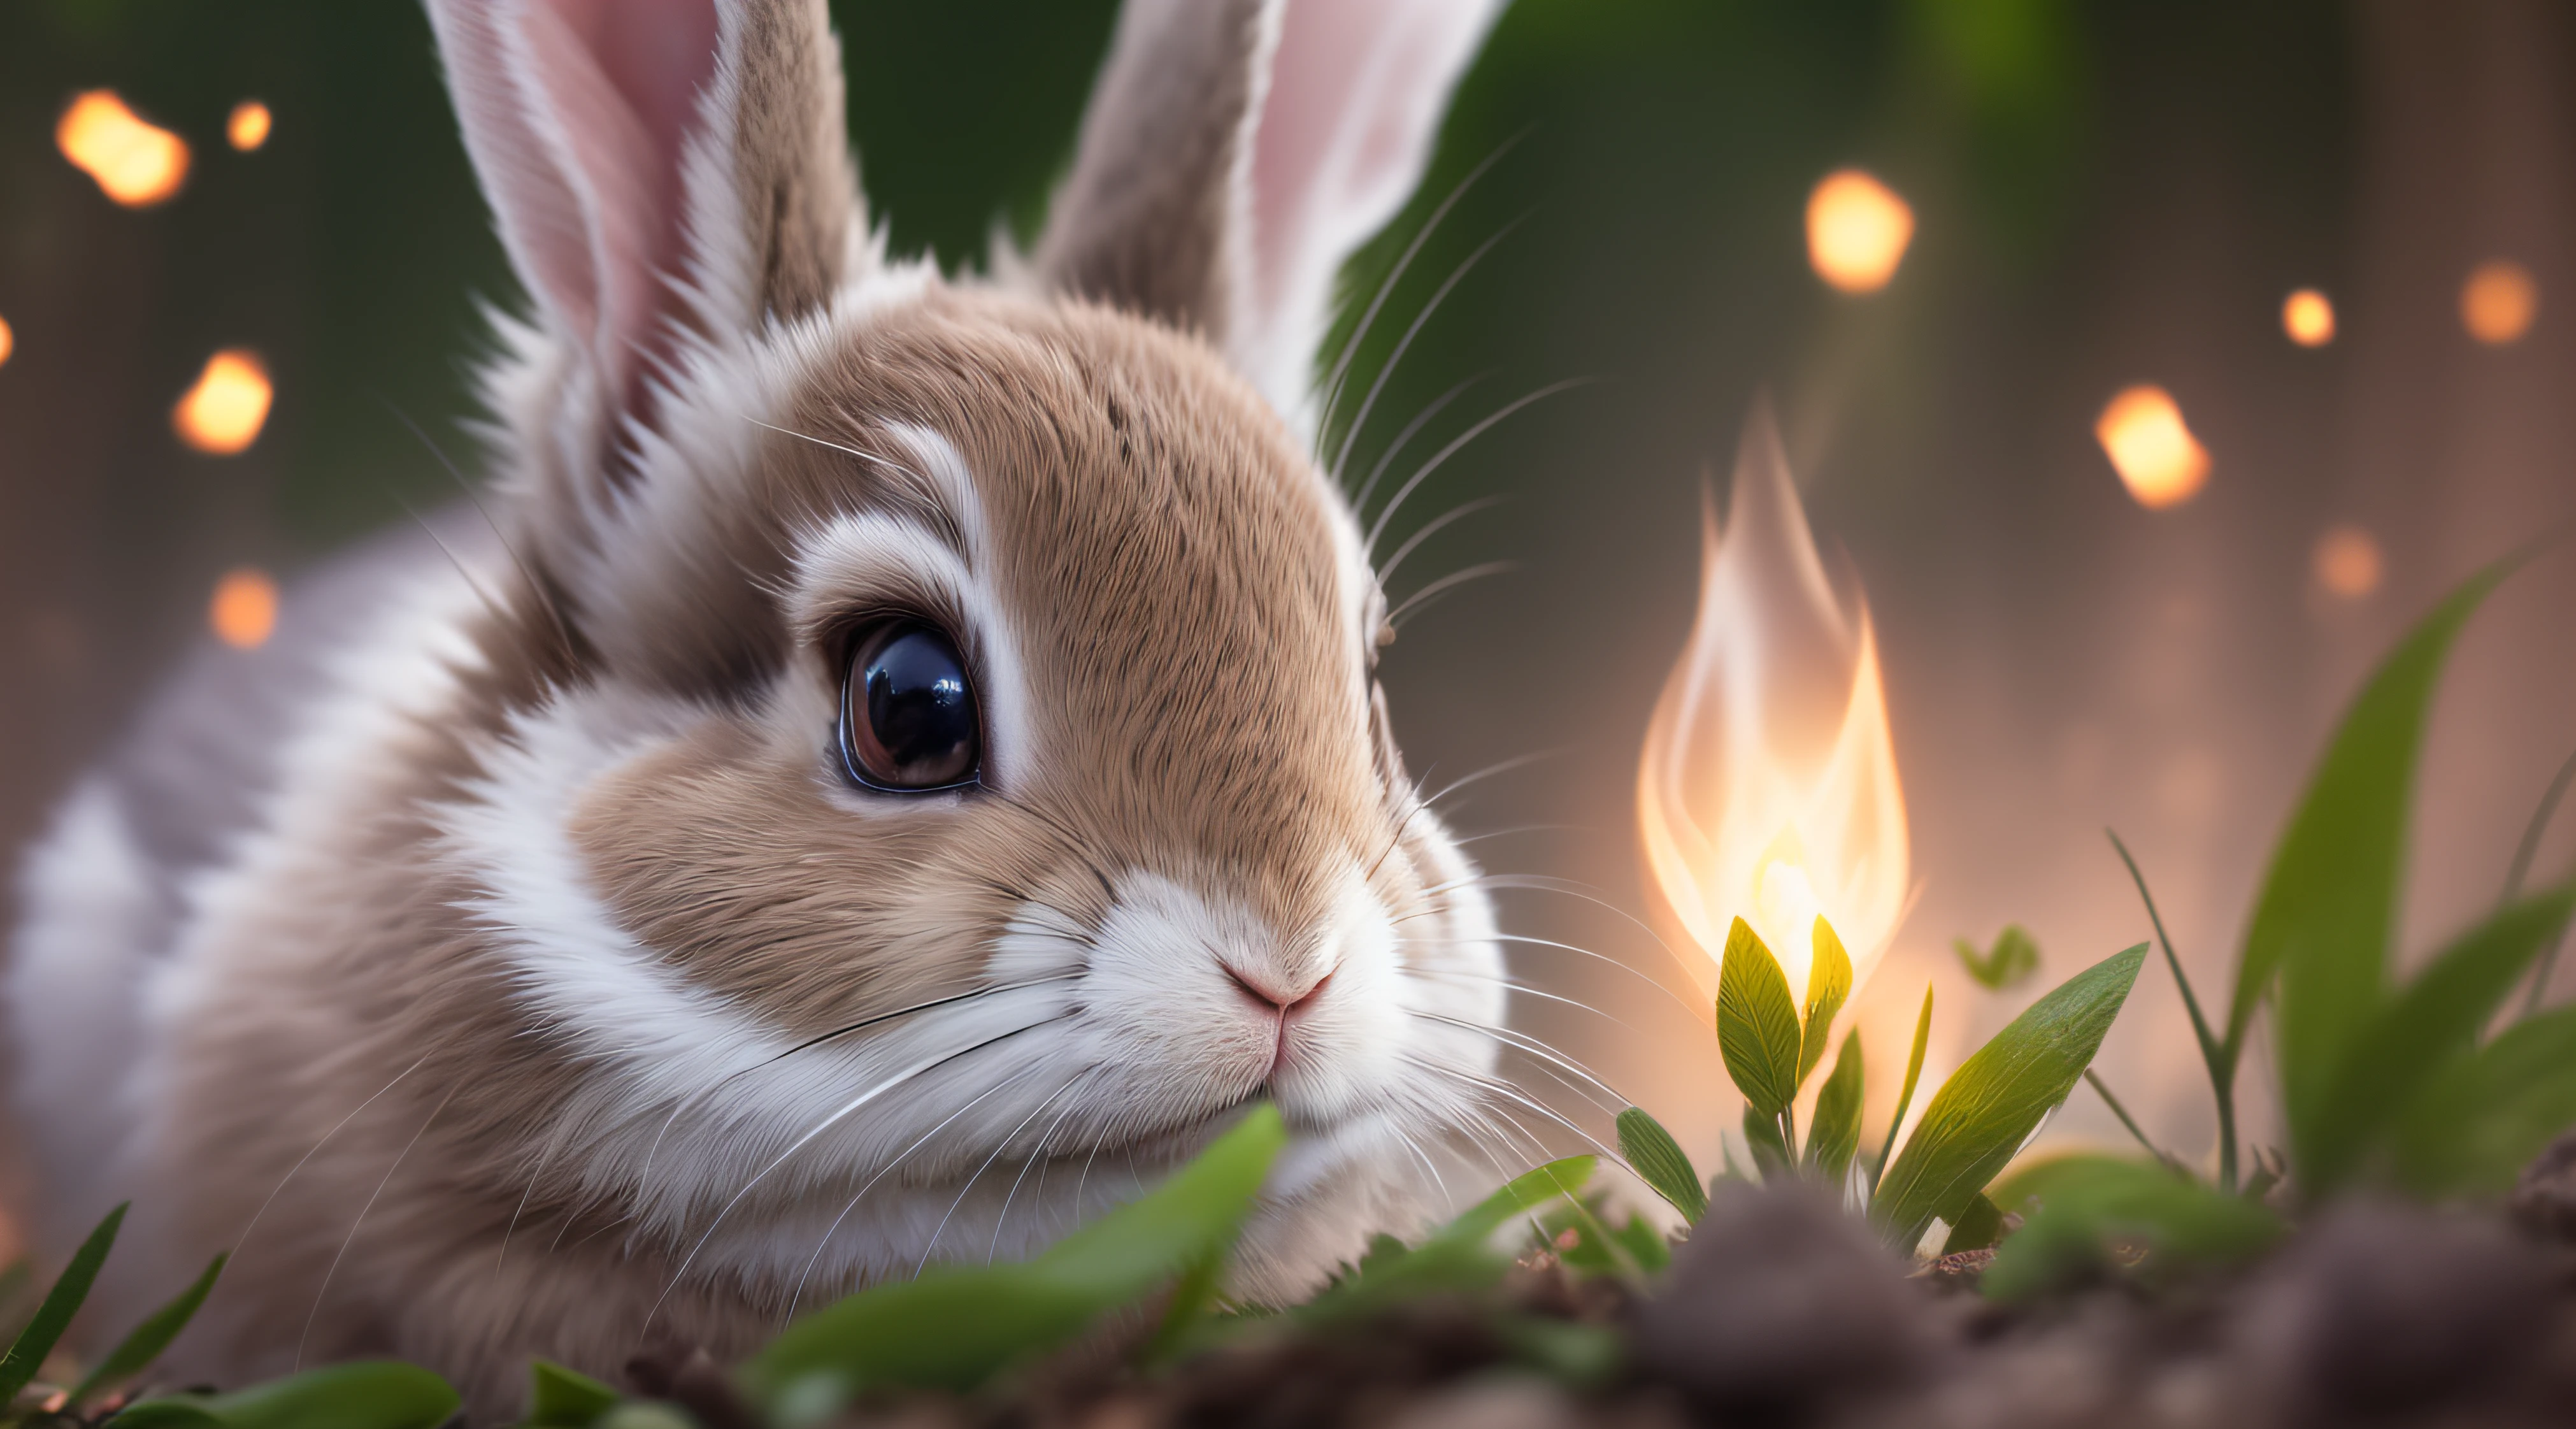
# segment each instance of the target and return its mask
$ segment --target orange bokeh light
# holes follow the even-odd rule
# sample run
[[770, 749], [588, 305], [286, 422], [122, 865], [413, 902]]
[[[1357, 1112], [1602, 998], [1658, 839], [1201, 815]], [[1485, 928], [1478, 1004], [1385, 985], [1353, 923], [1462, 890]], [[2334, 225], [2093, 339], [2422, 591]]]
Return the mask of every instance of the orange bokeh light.
[[2314, 348], [2330, 343], [2336, 334], [2336, 313], [2330, 300], [2317, 289], [2303, 288], [2291, 293], [2284, 302], [2281, 315], [2282, 325], [2287, 337], [2300, 346]]
[[1911, 240], [1915, 220], [1909, 204], [1873, 176], [1853, 168], [1830, 173], [1812, 192], [1805, 215], [1811, 265], [1827, 283], [1846, 293], [1869, 293], [1883, 288], [1892, 278]]
[[2210, 464], [2208, 455], [2190, 431], [2171, 395], [2159, 386], [2139, 385], [2120, 391], [2102, 411], [2095, 433], [2133, 498], [2150, 509], [2165, 509], [2189, 501], [2205, 484]]
[[2312, 554], [2312, 571], [2320, 587], [2334, 596], [2348, 600], [2361, 599], [2376, 590], [2384, 577], [2384, 561], [2379, 544], [2369, 531], [2353, 525], [2338, 525], [2327, 530], [2319, 539]]
[[0, 365], [5, 365], [14, 351], [14, 333], [5, 319], [0, 319]]
[[272, 117], [268, 108], [258, 100], [246, 100], [235, 106], [228, 118], [226, 130], [228, 141], [235, 150], [247, 152], [259, 149], [266, 141], [272, 128]]
[[2495, 260], [2478, 266], [2464, 283], [2460, 299], [2460, 321], [2474, 339], [2489, 346], [2515, 343], [2528, 331], [2537, 313], [2540, 292], [2532, 274], [2521, 264], [2507, 260]]
[[256, 568], [240, 568], [226, 574], [217, 584], [208, 609], [209, 628], [223, 643], [238, 649], [253, 649], [265, 643], [274, 630], [279, 608], [279, 589], [272, 578]]
[[233, 455], [246, 449], [257, 439], [270, 409], [273, 385], [258, 357], [245, 349], [226, 349], [211, 356], [196, 382], [173, 408], [172, 425], [183, 442], [198, 451], [219, 455]]
[[128, 207], [146, 207], [166, 200], [178, 192], [187, 175], [190, 158], [188, 144], [176, 134], [142, 120], [113, 91], [101, 89], [80, 93], [59, 120], [56, 136], [59, 149], [70, 162], [90, 175], [112, 201]]

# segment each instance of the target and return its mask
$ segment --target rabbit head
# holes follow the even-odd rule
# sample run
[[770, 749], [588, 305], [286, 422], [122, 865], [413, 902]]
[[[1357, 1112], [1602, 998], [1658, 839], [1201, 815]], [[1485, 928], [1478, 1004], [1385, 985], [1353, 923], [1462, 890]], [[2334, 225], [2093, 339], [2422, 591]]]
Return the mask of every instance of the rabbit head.
[[466, 140], [533, 310], [489, 380], [508, 563], [475, 639], [483, 713], [433, 816], [473, 960], [495, 989], [465, 1010], [487, 1059], [445, 1111], [530, 1216], [609, 1213], [681, 1262], [773, 1301], [954, 1255], [1026, 1251], [1193, 1150], [1255, 1098], [1275, 1099], [1294, 1135], [1252, 1239], [1247, 1289], [1285, 1291], [1438, 1206], [1442, 1171], [1483, 1128], [1503, 1005], [1491, 915], [1474, 870], [1403, 771], [1376, 676], [1386, 607], [1348, 508], [1308, 451], [1312, 365], [1339, 261], [1392, 215], [1418, 177], [1446, 92], [1492, 17], [1487, 0], [1130, 0], [1045, 237], [997, 278], [952, 282], [870, 237], [843, 137], [838, 54], [819, 0], [430, 0]]

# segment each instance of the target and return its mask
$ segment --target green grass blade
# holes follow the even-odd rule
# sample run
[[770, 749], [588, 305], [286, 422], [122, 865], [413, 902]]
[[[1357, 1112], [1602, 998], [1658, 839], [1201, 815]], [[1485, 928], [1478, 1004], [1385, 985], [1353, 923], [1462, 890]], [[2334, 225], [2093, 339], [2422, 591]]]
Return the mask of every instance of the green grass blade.
[[1800, 1021], [1785, 976], [1775, 957], [1741, 917], [1733, 920], [1721, 960], [1716, 1026], [1724, 1063], [1738, 1090], [1761, 1115], [1775, 1118], [1795, 1097], [1799, 1081]]
[[2181, 1163], [2156, 1145], [2104, 1080], [2088, 1066], [2083, 1080], [2092, 1087], [2136, 1142], [2159, 1162], [2178, 1174], [2189, 1175]]
[[1620, 1152], [1640, 1179], [1681, 1213], [1686, 1223], [1696, 1224], [1707, 1208], [1707, 1194], [1691, 1161], [1667, 1130], [1644, 1109], [1632, 1106], [1619, 1113], [1615, 1123]]
[[2226, 1190], [2236, 1188], [2239, 1152], [2235, 1121], [2234, 1089], [2238, 1057], [2231, 1043], [2225, 1044], [2213, 1033], [2191, 983], [2179, 959], [2139, 865], [2116, 831], [2105, 831], [2127, 869], [2147, 911], [2160, 948], [2189, 1016], [2216, 1102], [2220, 1154], [2219, 1185]]
[[1957, 1225], [1973, 1199], [2012, 1158], [2050, 1110], [2063, 1102], [2092, 1060], [2133, 985], [2148, 949], [2142, 942], [2077, 975], [2030, 1007], [1963, 1063], [1935, 1094], [1920, 1125], [1884, 1178], [1876, 1208], [1893, 1244], [1910, 1251], [1936, 1217]]
[[1881, 1150], [1871, 1169], [1870, 1190], [1873, 1204], [1894, 1150], [1896, 1138], [1903, 1125], [1918, 1083], [1928, 1045], [1928, 1038], [1934, 1003], [1934, 985], [1927, 981], [1927, 989], [1918, 1018], [1899, 1098], [1891, 1116]]
[[1959, 1221], [1950, 1231], [1944, 1242], [1940, 1253], [1946, 1256], [1966, 1251], [1987, 1249], [1995, 1246], [2004, 1233], [2003, 1211], [1989, 1196], [1981, 1193], [1972, 1199]]
[[860, 1292], [803, 1319], [773, 1341], [745, 1368], [750, 1384], [774, 1406], [790, 1400], [803, 1412], [826, 1412], [861, 1387], [883, 1384], [969, 1390], [1012, 1362], [1075, 1337], [1101, 1314], [1131, 1302], [1208, 1256], [1228, 1251], [1287, 1135], [1276, 1107], [1264, 1103], [1149, 1194], [1099, 1218], [1027, 1263], [941, 1270]]
[[1859, 1142], [1864, 1074], [1861, 1044], [1857, 1029], [1847, 1033], [1833, 1067], [1819, 1093], [1805, 1151], [1808, 1164], [1830, 1186], [1840, 1187]]
[[2554, 1138], [2576, 1124], [2576, 1007], [2561, 1007], [2518, 1022], [2475, 1053], [2445, 1066], [2405, 1109], [2392, 1142], [2392, 1168], [2401, 1187], [2423, 1198], [2500, 1195], [2512, 1187], [2521, 1169]]
[[2108, 1157], [2076, 1156], [2041, 1163], [1995, 1187], [1994, 1200], [2005, 1208], [2020, 1208], [2036, 1200], [2021, 1229], [2004, 1238], [1981, 1283], [1987, 1297], [2007, 1301], [2027, 1298], [2105, 1263], [2113, 1241], [2146, 1243], [2149, 1267], [2230, 1262], [2248, 1257], [2272, 1242], [2283, 1230], [2279, 1218], [2255, 1202], [2177, 1176], [2162, 1167]]
[[121, 1202], [109, 1213], [80, 1246], [44, 1298], [32, 1320], [0, 1359], [0, 1405], [6, 1405], [31, 1381], [87, 1297], [98, 1272], [113, 1245], [129, 1204]]
[[621, 1396], [610, 1386], [551, 1361], [532, 1359], [530, 1405], [525, 1429], [588, 1429], [591, 1424], [619, 1403]]
[[1796, 1082], [1800, 1087], [1822, 1059], [1833, 1020], [1847, 1000], [1852, 987], [1853, 969], [1845, 946], [1825, 918], [1818, 916], [1813, 923], [1812, 943], [1813, 951], [1801, 1028], [1801, 1040]]
[[2292, 1147], [2302, 1195], [2313, 1202], [2330, 1195], [2360, 1170], [2367, 1154], [2416, 1093], [2443, 1063], [2467, 1054], [2535, 957], [2562, 934], [2576, 905], [2576, 887], [2564, 887], [2510, 905], [2449, 945], [2409, 984], [2392, 997], [2354, 1042], [2316, 1112], [2304, 1126], [2294, 1125]]
[[[2509, 868], [2500, 905], [2513, 901], [2519, 894], [2542, 839], [2561, 799], [2576, 779], [2576, 753], [2572, 753], [2555, 774], [2525, 830]], [[2543, 1006], [2560, 945], [2554, 940], [2542, 953], [2529, 984], [2521, 1015], [2528, 1018]]]
[[361, 1361], [327, 1367], [226, 1394], [173, 1396], [141, 1401], [107, 1422], [116, 1429], [327, 1429], [437, 1429], [457, 1413], [462, 1401], [451, 1386], [431, 1371], [396, 1361]]
[[83, 1380], [70, 1396], [71, 1405], [85, 1404], [99, 1391], [125, 1382], [149, 1367], [187, 1325], [212, 1289], [228, 1257], [219, 1253], [190, 1287], [138, 1324]]
[[2500, 563], [2471, 578], [2436, 607], [2388, 656], [2353, 702], [2328, 746], [2275, 852], [2244, 940], [2224, 1048], [2233, 1062], [2256, 1007], [2278, 976], [2275, 1022], [2286, 1113], [2295, 1141], [2312, 1141], [2330, 1085], [2357, 1034], [2379, 1010], [2384, 993], [2414, 775], [2431, 698], [2445, 657], [2470, 614], [2509, 569]]

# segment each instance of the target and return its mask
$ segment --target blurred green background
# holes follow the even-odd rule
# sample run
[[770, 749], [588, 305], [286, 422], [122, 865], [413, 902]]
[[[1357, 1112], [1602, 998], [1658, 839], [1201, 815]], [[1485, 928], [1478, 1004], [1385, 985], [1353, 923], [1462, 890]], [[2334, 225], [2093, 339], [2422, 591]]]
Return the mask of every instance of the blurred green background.
[[[1509, 500], [1445, 528], [1409, 560], [1394, 597], [1481, 561], [1517, 564], [1422, 611], [1391, 654], [1390, 687], [1410, 761], [1435, 782], [1526, 753], [1548, 756], [1479, 787], [1459, 818], [1489, 867], [1574, 879], [1599, 899], [1515, 894], [1517, 930], [1593, 947], [1684, 985], [1643, 933], [1632, 802], [1639, 737], [1692, 615], [1702, 483], [1720, 484], [1748, 403], [1772, 393], [1820, 536], [1868, 591], [1879, 630], [1923, 893], [1862, 1015], [1902, 1015], [1927, 975], [1945, 989], [1940, 1062], [2010, 1014], [1946, 962], [1949, 937], [2029, 924], [2061, 975], [2145, 933], [2099, 830], [2115, 824], [2142, 853], [2189, 958], [2216, 968], [2313, 746], [2372, 654], [2435, 590], [2575, 508], [2576, 12], [2545, 1], [1517, 0], [1462, 87], [1423, 193], [1347, 275], [1362, 294], [1467, 172], [1495, 158], [1403, 276], [1354, 366], [1364, 381], [1463, 259], [1500, 237], [1430, 318], [1354, 444], [1357, 471], [1455, 382], [1479, 379], [1405, 448], [1424, 455], [1513, 397], [1571, 377], [1595, 380], [1513, 416], [1444, 467], [1393, 521], [1397, 537], [1469, 499]], [[0, 832], [14, 846], [203, 620], [217, 576], [241, 564], [283, 571], [452, 494], [481, 305], [518, 302], [454, 135], [421, 13], [407, 0], [14, 0], [0, 11], [0, 312], [15, 334], [0, 386]], [[1035, 232], [1109, 30], [1104, 0], [837, 0], [865, 189], [894, 246], [971, 270], [996, 231]], [[2438, 726], [2409, 928], [2446, 928], [2491, 896], [2524, 813], [2576, 734], [2576, 588], [2561, 553], [2518, 582], [2472, 638]], [[1681, 1127], [1724, 1089], [1707, 1029], [1651, 995], [1533, 950], [1521, 972], [1602, 1009], [1527, 1008], [1527, 1020]], [[105, 85], [192, 143], [196, 168], [176, 200], [120, 209], [54, 151], [53, 124], [74, 92]], [[1800, 215], [1815, 181], [1845, 164], [1870, 168], [1912, 202], [1918, 235], [1890, 288], [1839, 296], [1807, 270]], [[2169, 387], [2214, 459], [2209, 489], [2186, 507], [2149, 512], [2127, 498], [2091, 435], [2108, 395], [2139, 380]], [[276, 379], [276, 409], [246, 454], [202, 457], [172, 439], [168, 409], [211, 351], [256, 348]], [[2144, 988], [2102, 1064], [2162, 1126], [2202, 1125], [2171, 992]], [[2487, 349], [2459, 330], [2458, 287], [2473, 264], [2500, 256], [2537, 275], [2541, 318], [2519, 343]], [[2324, 591], [2311, 552], [2334, 526], [2371, 532], [2386, 575], [2360, 598]], [[2282, 295], [2310, 284], [2334, 296], [2342, 331], [2317, 351], [2282, 337]], [[224, 115], [246, 97], [271, 106], [274, 137], [246, 155], [223, 143]]]

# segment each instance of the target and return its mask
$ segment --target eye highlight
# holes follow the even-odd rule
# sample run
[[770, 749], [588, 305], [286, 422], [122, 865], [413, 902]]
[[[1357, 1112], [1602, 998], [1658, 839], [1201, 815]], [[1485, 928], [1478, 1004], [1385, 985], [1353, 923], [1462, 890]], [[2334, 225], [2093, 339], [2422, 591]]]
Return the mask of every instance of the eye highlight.
[[980, 716], [974, 685], [954, 642], [939, 628], [914, 618], [887, 620], [864, 631], [854, 644], [843, 677], [837, 732], [845, 766], [853, 782], [882, 792], [915, 793], [961, 788], [978, 782], [982, 752]]

